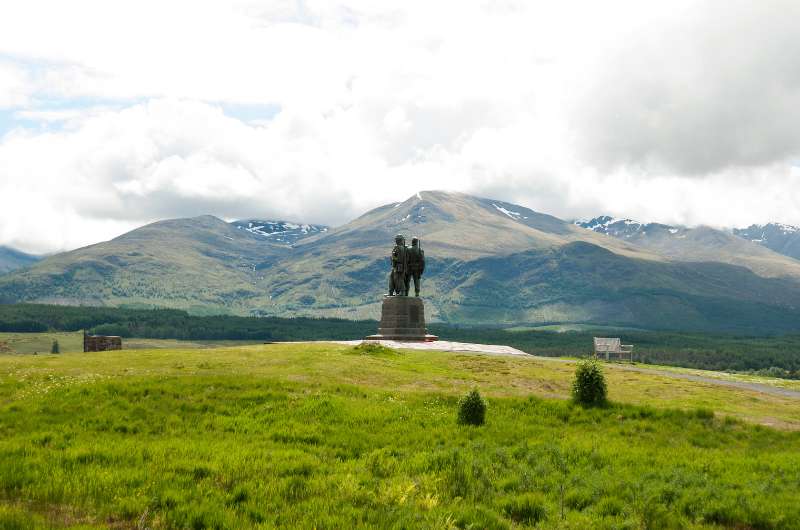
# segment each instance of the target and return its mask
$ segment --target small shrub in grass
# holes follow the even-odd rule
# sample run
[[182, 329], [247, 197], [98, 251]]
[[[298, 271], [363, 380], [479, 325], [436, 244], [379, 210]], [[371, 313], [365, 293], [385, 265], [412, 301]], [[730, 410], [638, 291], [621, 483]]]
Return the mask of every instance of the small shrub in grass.
[[353, 347], [352, 352], [356, 354], [365, 355], [376, 356], [393, 355], [399, 353], [395, 350], [384, 346], [378, 342], [365, 341]]
[[470, 393], [463, 397], [459, 400], [458, 417], [458, 423], [468, 425], [483, 425], [485, 421], [486, 403], [479, 393], [477, 389], [473, 389]]
[[605, 379], [600, 366], [598, 362], [594, 360], [585, 360], [578, 363], [575, 374], [575, 379], [572, 386], [572, 395], [574, 400], [578, 403], [585, 405], [601, 405], [605, 403], [607, 398], [607, 389]]
[[505, 515], [516, 522], [528, 525], [536, 524], [546, 518], [547, 514], [545, 502], [541, 495], [533, 494], [525, 494], [512, 497], [504, 501], [502, 505], [502, 509]]
[[52, 341], [51, 352], [53, 354], [59, 354], [60, 352], [60, 348], [59, 344], [57, 340]]

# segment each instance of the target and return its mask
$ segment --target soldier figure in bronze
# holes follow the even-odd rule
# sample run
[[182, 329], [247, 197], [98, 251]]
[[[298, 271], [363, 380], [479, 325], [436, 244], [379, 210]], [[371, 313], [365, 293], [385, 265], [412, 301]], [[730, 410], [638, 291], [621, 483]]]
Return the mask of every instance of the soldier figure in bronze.
[[393, 296], [398, 295], [403, 296], [407, 296], [407, 291], [406, 276], [408, 272], [408, 249], [405, 244], [405, 240], [403, 236], [398, 234], [395, 238], [395, 245], [392, 251], [391, 257], [392, 267], [389, 280], [389, 296]]
[[413, 237], [411, 242], [412, 246], [407, 250], [408, 262], [407, 273], [405, 281], [405, 288], [406, 296], [409, 292], [410, 282], [412, 278], [414, 282], [415, 297], [419, 297], [420, 291], [421, 276], [424, 272], [425, 266], [425, 259], [419, 238]]

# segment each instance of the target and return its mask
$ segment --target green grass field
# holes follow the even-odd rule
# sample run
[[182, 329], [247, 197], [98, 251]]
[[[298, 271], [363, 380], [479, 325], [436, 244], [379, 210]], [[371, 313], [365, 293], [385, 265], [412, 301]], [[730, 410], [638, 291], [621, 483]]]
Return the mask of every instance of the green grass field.
[[[114, 352], [0, 356], [0, 528], [476, 528], [800, 528], [800, 401], [606, 367], [611, 406], [586, 410], [567, 401], [574, 364], [564, 361], [420, 351], [363, 353], [346, 346], [329, 344], [279, 344], [232, 347], [145, 349]], [[481, 427], [460, 426], [455, 423], [458, 397], [477, 386], [488, 400], [487, 424]]]
[[[0, 332], [0, 353], [37, 354], [50, 352], [53, 341], [58, 341], [61, 352], [66, 353], [82, 352], [83, 346], [83, 332], [11, 333]], [[134, 349], [171, 348], [191, 349], [198, 348], [212, 348], [226, 346], [237, 346], [251, 344], [259, 344], [264, 341], [207, 340], [185, 341], [170, 339], [124, 338], [123, 345], [126, 350]]]

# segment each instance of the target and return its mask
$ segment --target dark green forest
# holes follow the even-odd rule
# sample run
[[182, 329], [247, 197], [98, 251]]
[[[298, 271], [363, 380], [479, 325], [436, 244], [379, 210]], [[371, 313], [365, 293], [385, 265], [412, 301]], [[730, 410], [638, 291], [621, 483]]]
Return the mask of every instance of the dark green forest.
[[0, 305], [0, 332], [78, 331], [85, 329], [91, 333], [129, 337], [189, 340], [253, 340], [276, 341], [311, 340], [341, 340], [361, 337], [375, 332], [376, 323], [372, 321], [352, 321], [336, 319], [219, 316], [193, 316], [182, 310], [166, 309], [134, 309], [103, 307], [81, 307], [29, 304]]
[[636, 362], [713, 370], [755, 373], [776, 377], [800, 378], [800, 335], [778, 335], [766, 336], [628, 330], [576, 331], [563, 332], [543, 331], [511, 331], [500, 329], [441, 328], [434, 326], [433, 331], [453, 341], [505, 344], [535, 355], [550, 356], [586, 356], [592, 353], [592, 336], [621, 336], [623, 343], [633, 345]]
[[[548, 356], [585, 356], [591, 353], [592, 336], [620, 336], [625, 343], [635, 345], [636, 360], [647, 363], [726, 371], [750, 372], [780, 377], [800, 378], [800, 335], [743, 335], [629, 330], [611, 331], [574, 331], [564, 332], [463, 327], [441, 324], [431, 324], [430, 331], [445, 340], [508, 345], [532, 354]], [[34, 332], [87, 330], [91, 333], [147, 338], [195, 340], [261, 340], [266, 341], [331, 340], [357, 339], [376, 332], [376, 321], [355, 321], [339, 319], [218, 316], [193, 316], [182, 310], [162, 309], [149, 310], [101, 307], [80, 307], [26, 304], [0, 305], [0, 332]]]

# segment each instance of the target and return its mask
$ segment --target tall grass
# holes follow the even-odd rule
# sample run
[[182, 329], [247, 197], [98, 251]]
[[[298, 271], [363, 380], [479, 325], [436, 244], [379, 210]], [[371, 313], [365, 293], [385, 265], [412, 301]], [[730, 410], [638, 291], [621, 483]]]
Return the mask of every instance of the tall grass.
[[[46, 377], [3, 372], [0, 386], [0, 528], [43, 528], [63, 526], [141, 528], [512, 528], [537, 525], [546, 528], [800, 528], [800, 434], [775, 431], [715, 417], [713, 413], [612, 404], [604, 408], [584, 408], [563, 400], [496, 396], [491, 398], [491, 420], [479, 429], [454, 423], [458, 396], [431, 390], [402, 391], [360, 384], [358, 370], [332, 380], [311, 370], [300, 377], [217, 374], [176, 368], [172, 372], [116, 377], [53, 385], [47, 392], [38, 391]], [[357, 356], [345, 350], [326, 355], [325, 362], [368, 362], [388, 367], [403, 360], [403, 355]]]

